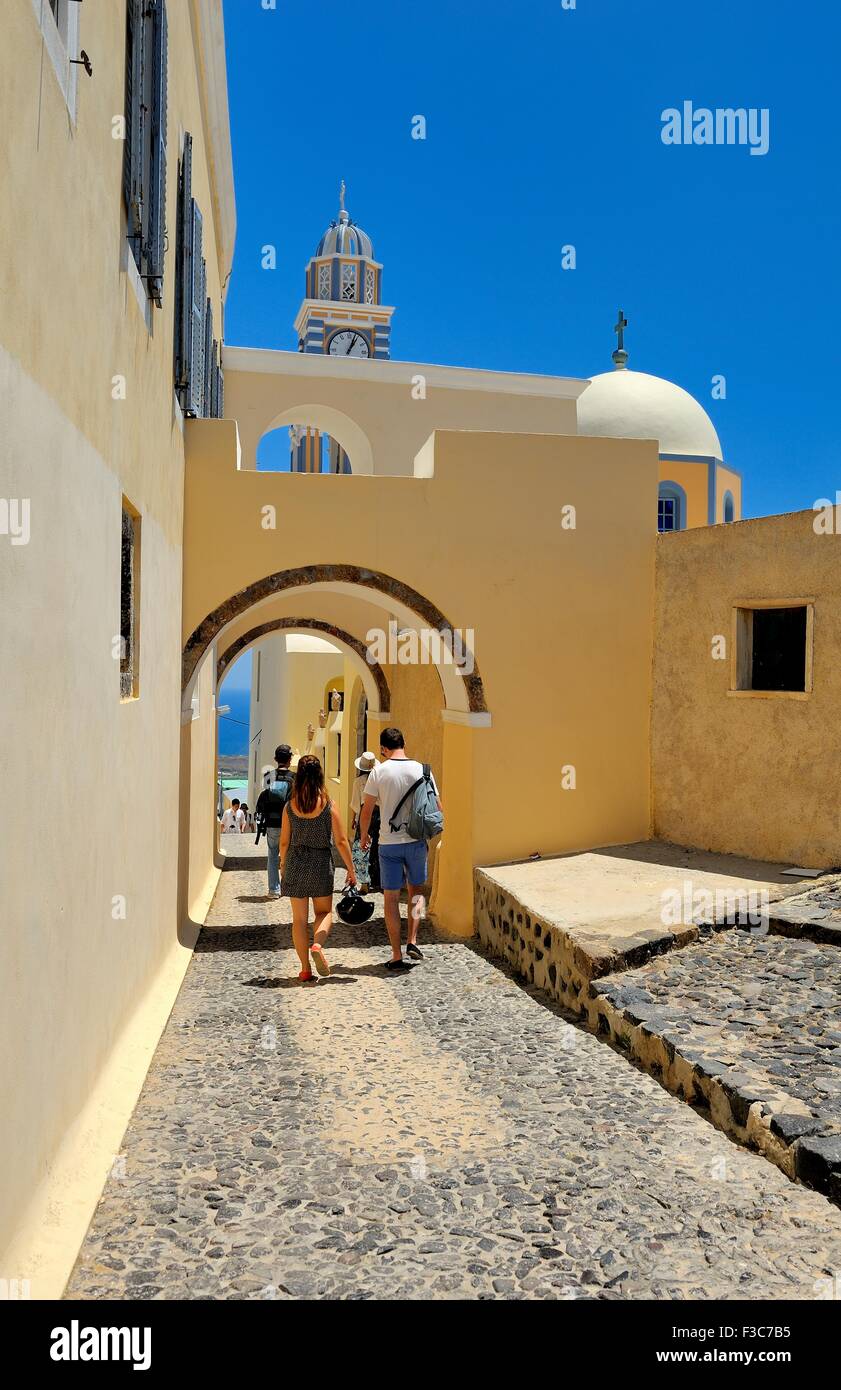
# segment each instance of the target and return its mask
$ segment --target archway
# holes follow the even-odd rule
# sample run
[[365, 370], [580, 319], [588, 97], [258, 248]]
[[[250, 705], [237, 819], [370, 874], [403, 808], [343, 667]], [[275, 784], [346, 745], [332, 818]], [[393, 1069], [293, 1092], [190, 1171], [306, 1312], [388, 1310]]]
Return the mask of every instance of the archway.
[[[317, 564], [276, 572], [250, 584], [211, 611], [187, 639], [183, 654], [184, 697], [187, 702], [199, 668], [205, 669], [207, 653], [215, 646], [222, 656], [212, 658], [214, 677], [225, 672], [234, 656], [259, 641], [262, 634], [298, 627], [323, 633], [329, 642], [346, 642], [359, 678], [359, 689], [348, 710], [348, 746], [357, 730], [362, 698], [367, 706], [369, 741], [376, 750], [379, 731], [396, 712], [386, 671], [370, 665], [364, 627], [352, 633], [327, 620], [331, 602], [340, 608], [352, 598], [380, 616], [383, 629], [391, 625], [442, 638], [437, 659], [422, 659], [429, 675], [435, 674], [440, 692], [438, 756], [446, 809], [446, 832], [438, 844], [431, 872], [433, 886], [430, 911], [440, 902], [445, 926], [463, 935], [472, 932], [474, 787], [473, 780], [473, 738], [476, 729], [490, 724], [483, 681], [472, 651], [463, 646], [459, 663], [441, 659], [441, 651], [458, 651], [455, 629], [437, 605], [409, 585], [382, 572], [356, 566]], [[268, 615], [261, 624], [257, 616], [279, 599], [290, 606], [297, 592], [310, 607], [324, 603], [325, 618]], [[411, 724], [404, 706], [399, 722], [411, 740]], [[414, 746], [420, 756], [428, 742], [415, 733]], [[383, 661], [401, 668], [405, 665], [389, 654]], [[430, 711], [424, 702], [416, 709]]]
[[[338, 592], [361, 589], [376, 597], [383, 611], [393, 613], [420, 628], [439, 634], [452, 653], [460, 636], [438, 607], [412, 587], [386, 574], [352, 565], [325, 564], [279, 571], [249, 585], [212, 611], [191, 634], [184, 647], [182, 667], [182, 686], [187, 696], [197, 668], [210, 645], [220, 638], [225, 629], [249, 609], [289, 590], [306, 588], [333, 589]], [[480, 717], [488, 713], [483, 682], [473, 651], [464, 646], [461, 666], [445, 661], [436, 665], [444, 692], [446, 708], [476, 716], [475, 723], [488, 722]]]
[[227, 647], [217, 661], [216, 677], [217, 689], [234, 661], [268, 634], [282, 631], [290, 633], [318, 632], [333, 641], [352, 658], [358, 658], [360, 663], [358, 673], [365, 689], [369, 707], [387, 715], [390, 710], [390, 689], [382, 666], [377, 663], [368, 663], [367, 650], [362, 642], [336, 626], [320, 620], [296, 617], [282, 617], [251, 628]]
[[[312, 404], [302, 404], [283, 411], [273, 419], [265, 429], [257, 446], [258, 468], [260, 450], [263, 440], [274, 431], [291, 427], [317, 433], [336, 442], [350, 462], [351, 471], [355, 474], [372, 474], [374, 470], [373, 452], [368, 436], [352, 418], [331, 406]], [[318, 473], [322, 471], [320, 467], [301, 470]]]

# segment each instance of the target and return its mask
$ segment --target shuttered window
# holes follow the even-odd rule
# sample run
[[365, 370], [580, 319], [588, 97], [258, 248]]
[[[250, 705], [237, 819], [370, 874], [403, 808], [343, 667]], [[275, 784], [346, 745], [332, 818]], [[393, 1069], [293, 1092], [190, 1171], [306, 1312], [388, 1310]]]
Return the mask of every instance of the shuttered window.
[[162, 306], [166, 226], [168, 27], [165, 0], [127, 0], [125, 137], [123, 188], [127, 217], [127, 233], [135, 262], [151, 298], [158, 306]]
[[214, 335], [214, 318], [212, 304], [207, 292], [207, 273], [203, 250], [203, 218], [192, 192], [193, 138], [187, 133], [180, 168], [176, 256], [175, 386], [183, 412], [187, 417], [222, 417], [224, 409], [224, 380], [221, 364], [221, 347]]

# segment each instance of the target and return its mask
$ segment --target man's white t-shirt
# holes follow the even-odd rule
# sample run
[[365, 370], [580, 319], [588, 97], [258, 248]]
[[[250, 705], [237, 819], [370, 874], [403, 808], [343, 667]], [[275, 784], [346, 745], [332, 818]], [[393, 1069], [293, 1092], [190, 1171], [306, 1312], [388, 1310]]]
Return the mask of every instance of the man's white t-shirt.
[[233, 808], [228, 808], [223, 815], [221, 825], [222, 832], [234, 831], [241, 832], [244, 825], [245, 815], [239, 807], [235, 813]]
[[[415, 843], [404, 827], [411, 808], [411, 798], [405, 802], [400, 812], [401, 828], [395, 832], [390, 829], [390, 821], [396, 808], [410, 787], [422, 777], [423, 767], [421, 763], [411, 759], [391, 758], [376, 765], [370, 774], [364, 789], [364, 796], [374, 798], [380, 807], [381, 821], [379, 845]], [[439, 792], [433, 776], [432, 783], [437, 796]]]

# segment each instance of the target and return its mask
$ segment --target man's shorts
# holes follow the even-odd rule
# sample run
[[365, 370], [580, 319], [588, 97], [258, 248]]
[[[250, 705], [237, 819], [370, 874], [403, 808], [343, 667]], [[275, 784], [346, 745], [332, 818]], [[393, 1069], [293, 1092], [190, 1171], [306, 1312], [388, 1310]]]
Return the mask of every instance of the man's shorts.
[[379, 845], [379, 855], [382, 890], [400, 890], [405, 879], [409, 885], [419, 886], [427, 882], [427, 844], [422, 841], [412, 841], [400, 844]]

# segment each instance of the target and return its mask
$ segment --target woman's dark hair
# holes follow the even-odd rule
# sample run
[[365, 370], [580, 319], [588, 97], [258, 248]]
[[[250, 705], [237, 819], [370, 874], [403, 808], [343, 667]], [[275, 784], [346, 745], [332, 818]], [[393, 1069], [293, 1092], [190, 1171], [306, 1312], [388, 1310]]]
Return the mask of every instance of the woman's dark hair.
[[395, 727], [391, 727], [382, 731], [380, 738], [380, 746], [391, 751], [405, 747], [404, 737], [401, 731]]
[[316, 810], [320, 796], [324, 793], [324, 773], [320, 759], [314, 755], [303, 755], [299, 760], [295, 775], [294, 796], [298, 806], [303, 813], [308, 814]]

